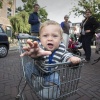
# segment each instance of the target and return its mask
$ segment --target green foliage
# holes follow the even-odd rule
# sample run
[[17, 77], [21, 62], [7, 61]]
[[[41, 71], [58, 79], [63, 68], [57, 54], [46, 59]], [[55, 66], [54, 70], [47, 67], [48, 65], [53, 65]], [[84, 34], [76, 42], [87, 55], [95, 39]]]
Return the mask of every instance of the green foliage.
[[14, 33], [18, 34], [19, 33], [24, 33], [22, 32], [27, 33], [29, 33], [29, 27], [30, 29], [28, 22], [28, 13], [24, 11], [21, 12], [16, 15], [17, 16], [11, 17], [10, 16], [10, 20], [12, 27], [14, 35], [16, 34]]
[[29, 0], [22, 0], [23, 3], [27, 2]]
[[18, 10], [19, 12], [23, 10], [21, 6], [17, 8], [17, 12]]
[[[24, 2], [23, 10], [22, 7], [18, 7], [16, 10], [17, 14], [16, 15], [9, 18], [12, 26], [13, 32], [13, 37], [15, 34], [22, 33], [29, 33], [30, 29], [30, 26], [28, 22], [29, 14], [33, 12], [34, 8], [33, 10], [33, 5], [38, 1], [36, 0], [22, 0], [23, 4]], [[41, 22], [45, 22], [43, 21], [47, 20], [47, 15], [48, 15], [45, 9], [44, 8], [40, 8], [39, 12], [39, 16], [41, 20]]]
[[74, 6], [71, 12], [69, 13], [74, 12], [76, 16], [78, 16], [83, 15], [84, 17], [84, 13], [86, 9], [90, 9], [91, 10], [94, 17], [100, 22], [100, 0], [82, 0], [78, 1], [78, 7]]
[[43, 22], [47, 20], [47, 16], [48, 14], [45, 9], [41, 8], [40, 8], [39, 12], [39, 16], [41, 20], [41, 22]]
[[2, 8], [2, 1], [0, 1], [0, 8]]
[[[29, 13], [29, 14], [33, 12], [34, 8], [33, 10], [33, 5], [38, 1], [36, 0], [28, 0], [26, 3], [26, 5], [25, 3], [23, 7], [25, 11]], [[45, 22], [43, 21], [47, 20], [47, 15], [48, 15], [45, 9], [40, 7], [39, 14], [41, 21], [41, 22]]]

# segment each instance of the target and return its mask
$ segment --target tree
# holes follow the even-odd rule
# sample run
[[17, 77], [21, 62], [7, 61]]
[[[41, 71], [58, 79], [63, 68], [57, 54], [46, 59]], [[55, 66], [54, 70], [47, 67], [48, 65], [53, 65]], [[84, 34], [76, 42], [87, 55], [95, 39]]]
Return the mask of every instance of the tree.
[[[36, 2], [37, 4], [37, 0], [24, 0], [24, 3], [23, 0], [22, 1], [24, 4], [23, 9], [24, 7], [23, 11], [24, 10], [29, 13], [29, 14], [33, 12], [33, 6]], [[47, 20], [47, 16], [48, 14], [44, 8], [46, 7], [42, 7], [42, 9], [40, 6], [39, 15], [39, 16], [42, 22], [46, 21]]]
[[[22, 1], [24, 4], [23, 9], [22, 7], [18, 7], [16, 10], [16, 15], [11, 17], [9, 17], [12, 27], [13, 31], [13, 37], [15, 34], [22, 33], [29, 33], [30, 31], [30, 25], [28, 23], [28, 18], [30, 13], [33, 12], [33, 5], [38, 1], [36, 0], [22, 0]], [[39, 13], [39, 17], [40, 17], [42, 22], [45, 22], [43, 21], [47, 20], [47, 15], [48, 15], [45, 9], [44, 8], [40, 8]]]
[[81, 0], [79, 1], [78, 2], [78, 7], [74, 6], [71, 12], [74, 12], [76, 16], [79, 16], [83, 14], [83, 17], [86, 9], [90, 9], [91, 10], [94, 17], [100, 22], [100, 0]]
[[40, 8], [39, 12], [39, 16], [41, 20], [41, 22], [43, 22], [47, 20], [47, 16], [48, 14], [44, 8]]
[[2, 7], [2, 1], [0, 1], [0, 10]]
[[24, 33], [22, 32], [27, 33], [29, 33], [29, 29], [30, 27], [28, 23], [28, 13], [24, 11], [23, 11], [19, 13], [15, 16], [14, 17], [10, 17], [10, 21], [12, 26], [13, 32], [14, 34], [13, 35], [20, 33]]

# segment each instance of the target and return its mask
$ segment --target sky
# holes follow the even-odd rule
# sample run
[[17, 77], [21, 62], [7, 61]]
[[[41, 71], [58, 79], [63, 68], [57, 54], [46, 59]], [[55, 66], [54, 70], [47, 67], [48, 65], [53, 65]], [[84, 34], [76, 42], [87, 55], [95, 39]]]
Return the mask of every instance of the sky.
[[[48, 19], [58, 21], [56, 22], [61, 23], [63, 20], [64, 22], [64, 17], [65, 15], [69, 15], [69, 13], [75, 4], [76, 7], [78, 3], [78, 0], [37, 0], [39, 5], [41, 6], [39, 7], [44, 7], [46, 10], [48, 14]], [[81, 22], [83, 20], [83, 16], [76, 17], [73, 12], [69, 17], [69, 20], [73, 23]], [[24, 4], [20, 1], [22, 0], [16, 0], [16, 7], [21, 6]]]

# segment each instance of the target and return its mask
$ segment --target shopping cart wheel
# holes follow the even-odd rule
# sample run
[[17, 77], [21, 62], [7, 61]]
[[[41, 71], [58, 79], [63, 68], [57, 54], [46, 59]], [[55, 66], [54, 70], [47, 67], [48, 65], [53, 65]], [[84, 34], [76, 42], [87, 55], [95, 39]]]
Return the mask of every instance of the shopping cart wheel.
[[17, 100], [21, 100], [20, 97], [21, 96], [18, 96], [14, 99]]
[[27, 100], [23, 94], [21, 95], [17, 95], [15, 99], [16, 100]]

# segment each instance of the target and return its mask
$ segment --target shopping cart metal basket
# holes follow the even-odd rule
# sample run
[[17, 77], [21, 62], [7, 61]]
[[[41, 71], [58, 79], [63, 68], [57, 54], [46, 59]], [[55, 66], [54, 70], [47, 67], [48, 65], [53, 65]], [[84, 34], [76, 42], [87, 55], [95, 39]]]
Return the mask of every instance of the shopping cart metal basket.
[[[36, 60], [28, 56], [23, 56], [25, 57], [21, 57], [21, 61], [23, 69], [23, 76], [21, 79], [18, 86], [18, 94], [16, 98], [16, 100], [28, 100], [28, 99], [24, 97], [23, 92], [24, 94], [24, 90], [27, 84], [29, 85], [34, 93], [37, 97], [38, 99], [36, 100], [67, 100], [63, 98], [65, 98], [74, 94], [75, 94], [78, 89], [78, 85], [80, 78], [81, 69], [83, 65], [82, 61], [81, 63], [77, 65], [73, 65], [69, 62], [65, 62], [53, 64], [48, 64], [42, 63], [44, 62], [40, 60]], [[32, 39], [33, 41], [36, 37], [28, 35], [29, 34], [20, 34], [18, 38], [19, 42], [19, 50], [20, 54], [24, 52], [23, 47], [23, 46], [27, 45], [26, 40], [28, 39]], [[22, 78], [24, 78], [25, 82], [25, 83], [22, 89], [21, 86]], [[52, 70], [46, 70], [50, 68], [54, 69]], [[52, 82], [50, 80], [51, 78]]]

